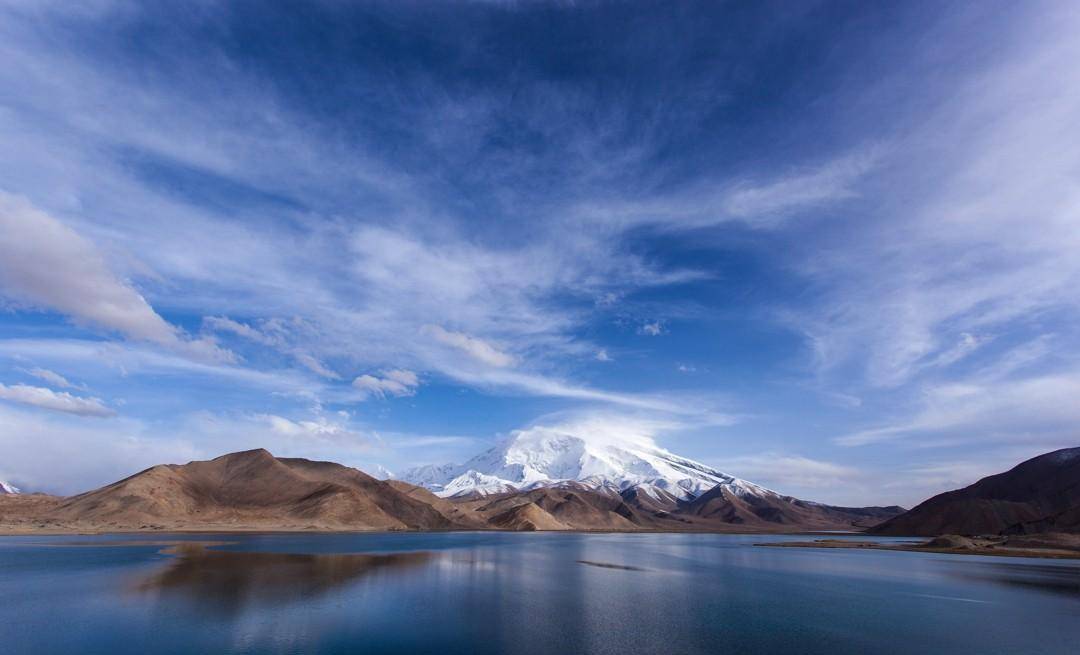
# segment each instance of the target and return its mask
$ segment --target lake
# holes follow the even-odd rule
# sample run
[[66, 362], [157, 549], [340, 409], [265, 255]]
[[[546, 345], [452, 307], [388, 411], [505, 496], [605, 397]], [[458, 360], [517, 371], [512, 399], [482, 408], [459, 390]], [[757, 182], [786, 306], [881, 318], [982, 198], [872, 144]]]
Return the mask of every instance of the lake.
[[754, 542], [806, 538], [736, 535], [509, 533], [382, 533], [376, 534], [138, 535], [0, 537], [0, 646], [5, 654], [110, 653], [740, 653], [744, 652], [851, 653], [977, 652], [982, 653], [1075, 653], [1080, 643], [1080, 561], [947, 555], [901, 552], [756, 547]]

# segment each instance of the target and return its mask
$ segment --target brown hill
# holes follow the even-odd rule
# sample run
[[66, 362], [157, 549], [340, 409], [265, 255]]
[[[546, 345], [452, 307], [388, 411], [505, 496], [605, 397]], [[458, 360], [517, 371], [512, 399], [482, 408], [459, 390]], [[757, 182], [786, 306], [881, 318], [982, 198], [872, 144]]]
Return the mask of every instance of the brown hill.
[[547, 511], [532, 503], [524, 503], [510, 508], [489, 518], [487, 523], [491, 526], [498, 529], [518, 531], [555, 530], [572, 530], [572, 527], [559, 521]]
[[985, 478], [965, 488], [936, 495], [911, 510], [872, 529], [874, 534], [931, 536], [943, 534], [973, 535], [1028, 534], [1046, 532], [1080, 533], [1080, 447], [1051, 452], [1026, 461], [1006, 472]]
[[33, 494], [6, 494], [0, 495], [0, 532], [12, 532], [16, 533], [46, 530], [50, 526], [42, 519], [64, 499], [60, 497], [37, 493]]
[[456, 525], [435, 508], [357, 470], [337, 464], [299, 459], [279, 459], [261, 449], [225, 455], [209, 461], [197, 461], [182, 465], [159, 465], [94, 491], [65, 499], [44, 517], [52, 522], [103, 529], [180, 528], [311, 528], [351, 530], [446, 529]]
[[428, 489], [402, 481], [393, 479], [384, 481], [390, 486], [409, 497], [429, 505], [453, 523], [463, 528], [480, 529], [486, 527], [485, 520], [474, 512], [469, 511], [464, 504], [438, 497]]
[[[506, 529], [630, 530], [638, 529], [643, 523], [618, 495], [572, 488], [546, 487], [525, 492], [506, 494], [473, 503], [474, 511], [495, 527]], [[514, 528], [515, 523], [526, 520], [533, 523], [535, 527]], [[547, 523], [553, 527], [542, 527]]]

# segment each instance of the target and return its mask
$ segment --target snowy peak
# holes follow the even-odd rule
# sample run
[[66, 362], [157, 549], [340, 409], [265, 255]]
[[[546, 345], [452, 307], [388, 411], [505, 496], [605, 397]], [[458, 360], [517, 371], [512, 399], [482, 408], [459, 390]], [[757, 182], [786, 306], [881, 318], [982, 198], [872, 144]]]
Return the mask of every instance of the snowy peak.
[[453, 479], [435, 493], [440, 496], [450, 497], [474, 494], [489, 495], [514, 491], [518, 488], [509, 482], [494, 476], [484, 474], [474, 470], [469, 470]]
[[653, 498], [672, 496], [684, 500], [694, 498], [719, 485], [740, 496], [777, 496], [774, 492], [726, 474], [700, 463], [675, 455], [640, 436], [622, 440], [608, 436], [579, 436], [564, 429], [536, 427], [517, 432], [507, 441], [460, 465], [425, 466], [406, 471], [401, 479], [427, 488], [444, 497], [472, 494], [488, 494], [541, 487], [562, 486], [572, 482], [588, 489], [619, 492], [638, 487]]
[[1, 480], [0, 481], [0, 494], [16, 494], [21, 493], [19, 489]]

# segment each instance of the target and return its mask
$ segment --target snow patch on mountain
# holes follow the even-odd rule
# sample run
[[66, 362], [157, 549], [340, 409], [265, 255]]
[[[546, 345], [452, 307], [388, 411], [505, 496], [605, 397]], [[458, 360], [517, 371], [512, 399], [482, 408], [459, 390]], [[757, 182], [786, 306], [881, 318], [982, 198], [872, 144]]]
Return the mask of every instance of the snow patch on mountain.
[[371, 474], [374, 477], [379, 480], [392, 480], [396, 478], [395, 474], [384, 466], [378, 463]]
[[460, 465], [425, 466], [412, 469], [402, 475], [402, 480], [425, 487], [442, 497], [476, 494], [485, 495], [513, 490], [525, 490], [573, 482], [590, 489], [620, 491], [636, 487], [657, 498], [660, 491], [684, 500], [692, 499], [720, 484], [739, 496], [776, 496], [775, 492], [674, 454], [660, 447], [649, 437], [633, 433], [621, 439], [618, 434], [590, 432], [579, 428], [537, 426], [515, 432], [510, 439]]
[[453, 479], [435, 493], [440, 496], [449, 497], [472, 494], [488, 495], [513, 491], [518, 488], [511, 483], [497, 477], [480, 473], [474, 470], [469, 470]]
[[7, 494], [19, 494], [21, 490], [1, 480], [0, 481], [0, 493]]

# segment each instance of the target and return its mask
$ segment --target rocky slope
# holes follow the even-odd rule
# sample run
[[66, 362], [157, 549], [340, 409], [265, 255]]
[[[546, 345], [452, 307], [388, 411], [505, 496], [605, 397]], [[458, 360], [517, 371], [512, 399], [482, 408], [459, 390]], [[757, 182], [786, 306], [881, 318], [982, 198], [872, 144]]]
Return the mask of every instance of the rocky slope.
[[627, 531], [781, 532], [816, 530], [859, 530], [903, 512], [903, 508], [843, 508], [810, 503], [789, 497], [777, 496], [768, 500], [734, 494], [722, 484], [693, 500], [683, 500], [646, 493], [638, 486], [620, 492], [607, 488], [596, 490], [572, 482], [559, 485], [493, 495], [449, 499], [451, 503], [478, 518], [489, 527], [520, 530], [547, 529]]
[[1006, 472], [985, 478], [965, 488], [937, 495], [910, 510], [872, 529], [874, 534], [931, 536], [944, 534], [979, 535], [1029, 534], [1049, 532], [1080, 533], [1080, 447], [1051, 452], [1026, 461]]
[[684, 504], [680, 511], [683, 516], [714, 520], [722, 523], [749, 527], [792, 526], [801, 529], [828, 530], [865, 528], [895, 516], [904, 511], [899, 506], [852, 508], [824, 505], [777, 494], [761, 495], [739, 495], [722, 486], [718, 486], [708, 492]]

